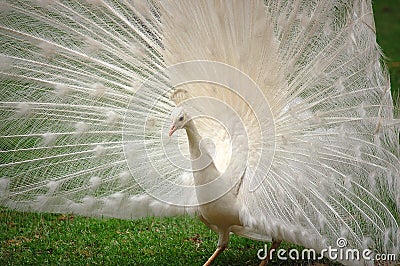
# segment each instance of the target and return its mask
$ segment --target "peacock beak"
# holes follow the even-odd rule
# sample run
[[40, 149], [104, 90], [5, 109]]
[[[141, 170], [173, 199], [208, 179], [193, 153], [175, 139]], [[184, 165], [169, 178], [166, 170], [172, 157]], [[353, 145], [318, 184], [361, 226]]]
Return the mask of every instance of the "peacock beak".
[[168, 132], [169, 136], [170, 138], [174, 132], [175, 132], [177, 128], [176, 129], [175, 125], [171, 125], [171, 126], [169, 130], [169, 134]]

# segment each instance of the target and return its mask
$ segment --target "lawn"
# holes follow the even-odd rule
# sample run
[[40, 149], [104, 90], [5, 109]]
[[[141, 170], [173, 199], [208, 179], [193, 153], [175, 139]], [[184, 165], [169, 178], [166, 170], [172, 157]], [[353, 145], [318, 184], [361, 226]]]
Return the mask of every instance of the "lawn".
[[[195, 218], [188, 217], [172, 218], [150, 218], [134, 221], [129, 221], [114, 219], [95, 219], [70, 215], [52, 214], [20, 213], [4, 208], [0, 208], [0, 265], [32, 265], [59, 264], [84, 265], [89, 264], [98, 265], [202, 265], [215, 249], [218, 237], [205, 226]], [[375, 0], [374, 6], [377, 29], [378, 41], [387, 58], [388, 67], [391, 74], [392, 90], [395, 98], [399, 96], [400, 80], [400, 12], [398, 8], [398, 0]], [[232, 236], [229, 248], [217, 259], [214, 265], [257, 265], [259, 261], [256, 256], [258, 250], [264, 247], [264, 243], [250, 240], [236, 236]], [[336, 265], [325, 260], [316, 262], [298, 261], [279, 261], [275, 258], [271, 265], [315, 265], [319, 263], [331, 265]], [[289, 249], [297, 247], [283, 242], [283, 248]]]
[[[197, 219], [188, 217], [172, 218], [150, 218], [132, 221], [113, 219], [95, 219], [70, 215], [52, 214], [21, 213], [1, 208], [0, 215], [0, 265], [30, 265], [59, 264], [82, 265], [86, 264], [101, 265], [202, 265], [214, 251], [218, 239], [216, 234], [211, 231]], [[213, 265], [256, 265], [260, 262], [257, 258], [257, 250], [264, 248], [264, 243], [243, 238], [233, 235], [230, 242], [230, 246], [217, 260]], [[282, 261], [278, 265], [301, 265], [306, 262]], [[281, 248], [289, 249], [297, 247], [284, 242]], [[275, 257], [274, 262], [279, 263]], [[326, 258], [321, 262], [327, 262]]]
[[400, 12], [398, 8], [399, 2], [398, 0], [378, 0], [373, 2], [375, 20], [377, 35], [377, 40], [386, 58], [387, 65], [390, 72], [392, 92], [396, 103], [398, 103], [399, 92], [400, 88]]

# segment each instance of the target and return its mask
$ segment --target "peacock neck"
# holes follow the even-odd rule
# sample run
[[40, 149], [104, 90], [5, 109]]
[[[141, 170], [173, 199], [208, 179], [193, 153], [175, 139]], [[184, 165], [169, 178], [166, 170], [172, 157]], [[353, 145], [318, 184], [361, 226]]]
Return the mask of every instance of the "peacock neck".
[[190, 156], [192, 161], [193, 160], [198, 159], [201, 155], [202, 153], [200, 147], [200, 143], [202, 139], [202, 138], [198, 132], [196, 127], [193, 121], [189, 121], [188, 124], [185, 129], [186, 129], [187, 137], [188, 137]]
[[[201, 142], [202, 138], [198, 132], [193, 121], [190, 121], [188, 125], [185, 127], [188, 139], [189, 144], [189, 148], [194, 179], [196, 187], [206, 184], [213, 181], [220, 176], [219, 172], [216, 168], [214, 164], [212, 156], [208, 152], [205, 147], [203, 147]], [[197, 191], [198, 196], [204, 192]], [[208, 195], [209, 192], [205, 193]]]

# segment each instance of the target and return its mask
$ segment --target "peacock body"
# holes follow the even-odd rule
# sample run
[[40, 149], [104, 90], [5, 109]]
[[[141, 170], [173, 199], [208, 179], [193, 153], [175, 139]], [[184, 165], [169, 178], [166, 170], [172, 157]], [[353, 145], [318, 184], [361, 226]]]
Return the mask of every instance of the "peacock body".
[[[319, 250], [335, 245], [338, 239], [346, 239], [346, 249], [370, 249], [375, 253], [400, 253], [400, 170], [399, 121], [394, 115], [389, 79], [377, 44], [372, 10], [370, 1], [186, 1], [42, 0], [30, 1], [9, 0], [0, 2], [0, 146], [0, 201], [2, 205], [24, 211], [73, 213], [88, 216], [134, 219], [146, 216], [198, 215], [212, 229], [220, 234], [219, 248], [226, 246], [230, 232], [262, 241], [283, 240]], [[343, 261], [344, 264], [373, 263], [369, 261]]]

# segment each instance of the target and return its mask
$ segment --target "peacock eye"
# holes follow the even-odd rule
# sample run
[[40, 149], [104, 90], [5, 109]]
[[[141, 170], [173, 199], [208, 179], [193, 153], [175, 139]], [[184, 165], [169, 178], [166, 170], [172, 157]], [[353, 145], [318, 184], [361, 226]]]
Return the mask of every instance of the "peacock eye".
[[184, 117], [182, 116], [177, 120], [182, 121], [183, 121]]

